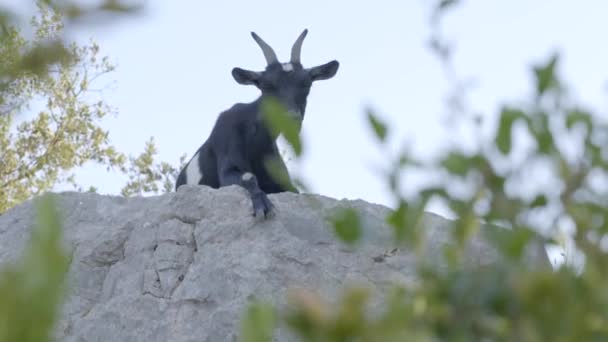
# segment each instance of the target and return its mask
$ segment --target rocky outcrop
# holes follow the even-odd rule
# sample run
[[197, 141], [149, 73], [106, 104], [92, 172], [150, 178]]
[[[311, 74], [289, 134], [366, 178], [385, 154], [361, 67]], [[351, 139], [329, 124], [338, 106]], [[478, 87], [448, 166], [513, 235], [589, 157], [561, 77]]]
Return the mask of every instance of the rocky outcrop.
[[[253, 297], [268, 300], [280, 305], [284, 302], [287, 289], [293, 286], [311, 288], [332, 299], [345, 284], [364, 284], [381, 292], [396, 282], [407, 283], [415, 280], [414, 265], [416, 261], [412, 251], [394, 248], [391, 228], [384, 223], [388, 208], [358, 200], [337, 200], [316, 195], [283, 193], [269, 196], [278, 209], [275, 218], [260, 222], [252, 218], [250, 201], [245, 191], [235, 186], [214, 190], [204, 186], [184, 186], [177, 192], [154, 197], [126, 198], [88, 193], [60, 193], [58, 199], [64, 215], [66, 246], [74, 252], [68, 278], [70, 290], [57, 333], [60, 341], [233, 341], [237, 335], [240, 316], [249, 299]], [[26, 241], [33, 217], [33, 206], [30, 200], [0, 215], [0, 264], [17, 258]], [[358, 211], [363, 221], [363, 241], [357, 249], [348, 247], [336, 239], [326, 219], [334, 209], [350, 207]], [[438, 267], [445, 265], [438, 248], [451, 242], [448, 220], [428, 213], [423, 221], [430, 251], [425, 257]], [[467, 263], [473, 267], [499, 261], [495, 249], [478, 235], [468, 244]], [[549, 267], [542, 245], [533, 245], [529, 251], [530, 261]], [[286, 332], [278, 328], [276, 340], [290, 340]]]

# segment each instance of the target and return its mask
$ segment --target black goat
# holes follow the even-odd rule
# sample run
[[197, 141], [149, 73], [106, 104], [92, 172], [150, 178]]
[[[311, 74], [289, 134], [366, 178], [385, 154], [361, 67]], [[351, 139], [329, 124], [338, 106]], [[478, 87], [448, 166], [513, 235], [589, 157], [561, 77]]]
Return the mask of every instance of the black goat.
[[278, 160], [281, 171], [287, 175], [287, 169], [278, 151], [276, 143], [277, 136], [271, 133], [265, 125], [261, 106], [264, 99], [273, 97], [286, 108], [290, 116], [301, 124], [304, 116], [308, 94], [314, 81], [332, 78], [338, 70], [339, 64], [336, 60], [311, 68], [304, 68], [300, 61], [301, 47], [308, 30], [304, 30], [293, 45], [290, 63], [280, 63], [273, 49], [253, 31], [251, 35], [263, 51], [267, 64], [265, 71], [259, 72], [236, 68], [232, 69], [232, 76], [241, 85], [254, 85], [263, 92], [260, 97], [251, 103], [238, 103], [219, 115], [208, 139], [197, 151], [185, 167], [181, 170], [176, 183], [176, 189], [183, 184], [201, 184], [216, 188], [237, 184], [246, 189], [251, 197], [255, 217], [267, 217], [272, 213], [274, 205], [268, 199], [267, 194], [288, 191], [298, 192], [293, 186], [287, 187], [274, 179], [266, 168], [268, 159]]

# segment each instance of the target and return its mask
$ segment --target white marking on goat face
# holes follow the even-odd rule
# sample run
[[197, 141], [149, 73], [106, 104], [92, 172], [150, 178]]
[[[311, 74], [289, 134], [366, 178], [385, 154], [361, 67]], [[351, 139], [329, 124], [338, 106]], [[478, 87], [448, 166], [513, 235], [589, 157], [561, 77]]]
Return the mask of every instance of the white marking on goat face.
[[199, 168], [199, 164], [198, 159], [199, 159], [199, 155], [200, 154], [196, 153], [189, 163], [186, 169], [186, 183], [189, 184], [199, 184], [199, 183], [203, 176]]
[[242, 176], [242, 178], [241, 176], [242, 181], [250, 181], [254, 176], [253, 174], [249, 172], [245, 172]]
[[281, 65], [283, 66], [282, 67], [283, 71], [288, 72], [289, 72], [293, 71], [294, 67], [293, 68], [293, 64], [289, 63], [285, 63]]

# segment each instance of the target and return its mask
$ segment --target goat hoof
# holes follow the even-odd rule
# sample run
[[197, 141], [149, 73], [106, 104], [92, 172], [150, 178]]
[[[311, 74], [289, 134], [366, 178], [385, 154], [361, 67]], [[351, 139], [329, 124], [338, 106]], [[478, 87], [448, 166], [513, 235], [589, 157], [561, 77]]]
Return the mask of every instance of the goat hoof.
[[270, 218], [274, 216], [274, 205], [270, 201], [265, 193], [261, 193], [253, 197], [252, 196], [253, 206], [253, 211], [254, 211], [253, 215], [258, 219]]

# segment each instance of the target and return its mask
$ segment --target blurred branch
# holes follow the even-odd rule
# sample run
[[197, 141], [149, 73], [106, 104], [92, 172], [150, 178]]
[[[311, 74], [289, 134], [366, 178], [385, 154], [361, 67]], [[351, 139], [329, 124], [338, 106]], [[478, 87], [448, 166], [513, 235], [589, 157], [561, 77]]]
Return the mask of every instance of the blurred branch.
[[[34, 74], [40, 76], [48, 74], [53, 65], [68, 63], [73, 56], [62, 35], [45, 41], [38, 42], [29, 47], [18, 52], [19, 56], [11, 58], [13, 64], [0, 63], [0, 107], [5, 105], [4, 94], [11, 86], [12, 82], [25, 74]], [[113, 20], [129, 15], [139, 14], [143, 9], [143, 3], [137, 4], [132, 4], [126, 1], [114, 0], [106, 0], [94, 5], [85, 6], [76, 1], [44, 0], [32, 1], [40, 8], [49, 8], [62, 20], [62, 27], [68, 24], [86, 25], [99, 24], [107, 25]], [[5, 48], [5, 44], [21, 30], [20, 19], [14, 11], [4, 6], [0, 8], [0, 41], [2, 45], [0, 52]], [[8, 112], [3, 108], [0, 115], [4, 115]]]

